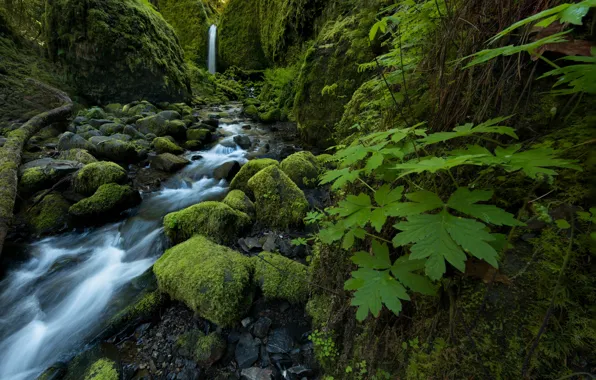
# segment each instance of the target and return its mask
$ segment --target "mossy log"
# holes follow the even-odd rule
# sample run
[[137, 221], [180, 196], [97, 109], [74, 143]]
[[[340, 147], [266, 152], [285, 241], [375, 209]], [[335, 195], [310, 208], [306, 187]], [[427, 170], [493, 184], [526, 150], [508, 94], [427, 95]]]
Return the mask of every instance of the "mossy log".
[[60, 100], [63, 105], [57, 108], [36, 115], [18, 129], [13, 131], [6, 136], [7, 140], [2, 148], [0, 148], [0, 182], [2, 185], [0, 188], [0, 254], [2, 253], [3, 245], [11, 222], [13, 217], [13, 211], [17, 194], [18, 177], [17, 173], [21, 160], [23, 148], [29, 139], [42, 128], [48, 125], [66, 118], [71, 115], [73, 104], [71, 99], [64, 93], [43, 83], [31, 79], [27, 79], [33, 84], [53, 93]]

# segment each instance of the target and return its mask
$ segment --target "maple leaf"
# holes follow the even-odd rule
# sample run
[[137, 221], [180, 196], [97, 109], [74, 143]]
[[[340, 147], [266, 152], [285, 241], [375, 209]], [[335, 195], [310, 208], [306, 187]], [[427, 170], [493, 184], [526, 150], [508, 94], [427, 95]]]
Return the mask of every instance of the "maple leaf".
[[521, 226], [525, 224], [515, 219], [513, 215], [493, 205], [476, 204], [477, 202], [490, 200], [493, 195], [493, 191], [474, 190], [472, 191], [466, 188], [458, 188], [451, 196], [447, 203], [449, 207], [463, 213], [477, 218], [485, 222], [499, 226], [503, 225], [512, 226]]
[[504, 134], [514, 138], [518, 139], [514, 129], [510, 127], [496, 125], [512, 117], [510, 116], [506, 117], [500, 117], [486, 121], [474, 127], [472, 123], [468, 123], [454, 128], [453, 132], [439, 132], [431, 134], [420, 140], [425, 145], [429, 145], [449, 140], [455, 138], [472, 136], [477, 133], [491, 133]]

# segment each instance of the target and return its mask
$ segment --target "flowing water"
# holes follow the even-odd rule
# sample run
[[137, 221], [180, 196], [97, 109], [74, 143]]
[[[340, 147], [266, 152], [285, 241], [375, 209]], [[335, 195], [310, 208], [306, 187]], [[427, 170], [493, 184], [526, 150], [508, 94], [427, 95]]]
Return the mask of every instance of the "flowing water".
[[[0, 380], [18, 380], [31, 379], [54, 362], [67, 359], [83, 347], [85, 343], [103, 328], [101, 321], [105, 319], [109, 304], [122, 293], [122, 288], [134, 278], [145, 272], [164, 251], [161, 222], [164, 215], [205, 200], [221, 199], [227, 191], [228, 183], [224, 180], [216, 180], [211, 176], [215, 168], [228, 161], [246, 162], [246, 152], [233, 143], [233, 135], [242, 132], [241, 124], [222, 125], [223, 132], [230, 135], [208, 150], [199, 152], [202, 158], [192, 163], [165, 183], [159, 191], [144, 196], [142, 204], [124, 221], [79, 233], [74, 232], [41, 240], [28, 246], [27, 250], [32, 257], [29, 261], [10, 271], [0, 284]], [[254, 128], [252, 134], [260, 134], [261, 145], [266, 143], [266, 136]]]
[[209, 31], [209, 39], [208, 62], [208, 69], [211, 74], [215, 74], [216, 70], [216, 45], [217, 29], [216, 25], [211, 25]]

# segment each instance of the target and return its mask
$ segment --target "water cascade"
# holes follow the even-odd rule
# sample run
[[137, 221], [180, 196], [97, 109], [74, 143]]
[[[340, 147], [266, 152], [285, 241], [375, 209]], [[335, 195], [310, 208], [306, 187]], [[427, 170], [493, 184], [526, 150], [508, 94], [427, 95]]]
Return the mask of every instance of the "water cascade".
[[216, 71], [216, 46], [217, 28], [215, 25], [211, 25], [209, 32], [209, 39], [208, 62], [208, 69], [211, 74], [214, 74]]

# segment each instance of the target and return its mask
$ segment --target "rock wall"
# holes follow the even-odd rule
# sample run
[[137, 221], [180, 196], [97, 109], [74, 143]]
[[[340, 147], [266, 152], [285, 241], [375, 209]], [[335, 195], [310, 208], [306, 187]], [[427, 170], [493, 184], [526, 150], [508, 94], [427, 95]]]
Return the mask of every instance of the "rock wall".
[[48, 49], [50, 57], [64, 64], [68, 72], [68, 78], [79, 95], [91, 101], [100, 103], [115, 102], [127, 102], [139, 99], [146, 99], [152, 101], [184, 101], [190, 97], [190, 88], [186, 65], [184, 61], [184, 53], [172, 28], [147, 0], [48, 0], [46, 16]]

